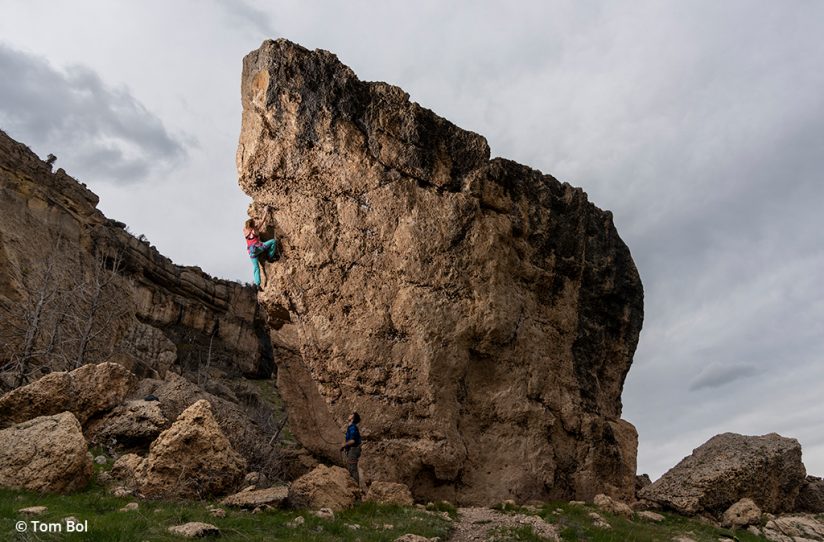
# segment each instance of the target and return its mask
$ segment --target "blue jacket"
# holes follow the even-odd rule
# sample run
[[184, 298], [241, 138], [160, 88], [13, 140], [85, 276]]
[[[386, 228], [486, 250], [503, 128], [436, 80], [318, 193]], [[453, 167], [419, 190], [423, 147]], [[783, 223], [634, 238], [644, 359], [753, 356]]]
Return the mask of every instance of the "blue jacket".
[[355, 424], [350, 424], [347, 429], [345, 436], [345, 441], [347, 442], [354, 439], [355, 446], [361, 446], [361, 437], [358, 429]]

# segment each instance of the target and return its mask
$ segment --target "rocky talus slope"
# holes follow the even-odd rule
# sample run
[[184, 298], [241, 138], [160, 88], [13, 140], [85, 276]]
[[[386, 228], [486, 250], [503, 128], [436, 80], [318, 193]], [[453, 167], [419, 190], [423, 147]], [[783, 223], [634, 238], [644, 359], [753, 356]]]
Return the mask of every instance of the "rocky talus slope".
[[365, 479], [407, 483], [417, 498], [488, 504], [506, 499], [590, 498], [601, 492], [630, 501], [634, 493], [637, 433], [621, 416], [621, 391], [635, 351], [643, 317], [643, 289], [630, 253], [616, 231], [611, 214], [592, 205], [584, 191], [528, 167], [490, 155], [486, 139], [456, 126], [411, 101], [404, 91], [390, 84], [362, 82], [330, 52], [307, 50], [284, 40], [268, 41], [244, 58], [242, 82], [243, 117], [237, 160], [241, 188], [254, 199], [249, 214], [282, 243], [282, 258], [269, 266], [260, 299], [266, 309], [278, 367], [279, 387], [290, 410], [290, 424], [303, 445], [317, 454], [337, 459], [341, 426], [352, 409], [361, 412], [366, 440], [361, 466]]

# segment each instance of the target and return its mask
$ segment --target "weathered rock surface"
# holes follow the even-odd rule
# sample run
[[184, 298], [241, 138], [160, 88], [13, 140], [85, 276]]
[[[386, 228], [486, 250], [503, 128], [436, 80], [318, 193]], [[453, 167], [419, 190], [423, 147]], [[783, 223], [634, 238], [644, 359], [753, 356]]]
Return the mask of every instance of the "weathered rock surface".
[[641, 491], [640, 496], [682, 513], [693, 514], [704, 512], [719, 516], [733, 504], [743, 498], [751, 498], [764, 512], [777, 513], [793, 510], [800, 489], [805, 477], [805, 470], [801, 460], [801, 447], [797, 440], [783, 437], [774, 433], [757, 437], [725, 433], [713, 437], [652, 484]]
[[93, 473], [92, 461], [77, 418], [71, 412], [64, 412], [56, 415], [35, 418], [0, 431], [0, 487], [6, 487], [48, 492], [64, 493], [82, 489], [87, 485]]
[[352, 479], [346, 469], [338, 467], [328, 467], [324, 465], [320, 465], [312, 471], [292, 482], [289, 488], [289, 504], [296, 508], [304, 508], [314, 510], [328, 508], [334, 511], [340, 511], [351, 507], [359, 494], [359, 488]]
[[412, 506], [414, 502], [410, 489], [405, 484], [401, 484], [389, 482], [375, 481], [370, 485], [364, 500], [367, 501], [372, 501], [385, 504], [395, 504], [405, 506]]
[[122, 446], [129, 448], [147, 448], [170, 422], [163, 414], [158, 401], [130, 400], [116, 407], [109, 413], [103, 417], [88, 424], [85, 428], [85, 432], [90, 442], [98, 444], [107, 444], [115, 442]]
[[141, 491], [148, 496], [181, 497], [203, 498], [207, 496], [226, 494], [244, 477], [246, 463], [235, 451], [215, 420], [209, 402], [201, 399], [184, 411], [172, 425], [153, 442], [145, 462], [145, 474], [139, 482]]
[[136, 385], [136, 378], [124, 367], [115, 363], [103, 363], [86, 365], [72, 371], [51, 373], [30, 384], [13, 390], [0, 397], [0, 426], [24, 421], [40, 416], [46, 416], [66, 411], [71, 411], [82, 425], [92, 416], [111, 409], [120, 403]]
[[145, 459], [136, 454], [131, 453], [120, 456], [114, 463], [110, 472], [111, 476], [124, 482], [130, 487], [135, 488], [139, 486], [143, 481], [145, 477], [145, 470], [146, 464]]
[[763, 531], [764, 536], [772, 542], [805, 542], [824, 541], [824, 524], [811, 516], [787, 516], [774, 519], [768, 522]]
[[635, 491], [636, 497], [644, 487], [650, 486], [652, 482], [648, 474], [642, 474], [640, 475], [636, 475]]
[[740, 528], [760, 523], [762, 512], [752, 499], [744, 498], [734, 504], [724, 512], [722, 519], [722, 525]]
[[805, 481], [802, 485], [797, 499], [795, 509], [796, 511], [814, 513], [824, 513], [824, 481], [821, 477], [807, 476]]
[[224, 498], [220, 503], [226, 506], [248, 509], [253, 509], [260, 506], [280, 507], [288, 498], [289, 488], [285, 486], [279, 486], [263, 489], [243, 491]]
[[360, 465], [365, 479], [405, 482], [419, 498], [490, 504], [507, 499], [587, 498], [603, 492], [630, 501], [634, 496], [637, 435], [632, 425], [620, 419], [622, 386], [634, 353], [642, 321], [643, 289], [630, 253], [615, 230], [610, 213], [594, 207], [582, 190], [509, 160], [491, 159], [485, 138], [459, 128], [409, 100], [405, 91], [387, 84], [362, 82], [330, 52], [307, 50], [284, 40], [268, 41], [244, 59], [242, 87], [243, 119], [237, 158], [241, 188], [255, 200], [249, 213], [282, 243], [283, 256], [267, 268], [268, 278], [259, 297], [266, 308], [277, 355], [279, 386], [288, 405], [292, 430], [307, 449], [337, 461], [341, 426], [353, 408], [361, 413], [368, 442]]
[[270, 486], [268, 479], [265, 474], [258, 472], [253, 471], [246, 474], [244, 478], [244, 484], [249, 486], [253, 486], [257, 489], [264, 489]]
[[608, 496], [603, 494], [599, 494], [594, 497], [593, 504], [603, 511], [616, 515], [632, 518], [634, 514], [633, 509], [625, 503], [615, 500]]

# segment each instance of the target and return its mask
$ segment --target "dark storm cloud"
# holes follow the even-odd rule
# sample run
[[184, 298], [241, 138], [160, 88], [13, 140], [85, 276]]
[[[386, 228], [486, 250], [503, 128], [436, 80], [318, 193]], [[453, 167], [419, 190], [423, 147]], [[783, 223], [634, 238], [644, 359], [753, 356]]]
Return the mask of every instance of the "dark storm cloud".
[[109, 88], [93, 70], [82, 66], [71, 66], [62, 71], [57, 70], [42, 58], [18, 51], [0, 42], [0, 126], [12, 136], [43, 154], [51, 152], [58, 155], [59, 165], [84, 177], [125, 182], [145, 180], [153, 171], [174, 166], [186, 158], [185, 144], [168, 133], [162, 122], [125, 89]]

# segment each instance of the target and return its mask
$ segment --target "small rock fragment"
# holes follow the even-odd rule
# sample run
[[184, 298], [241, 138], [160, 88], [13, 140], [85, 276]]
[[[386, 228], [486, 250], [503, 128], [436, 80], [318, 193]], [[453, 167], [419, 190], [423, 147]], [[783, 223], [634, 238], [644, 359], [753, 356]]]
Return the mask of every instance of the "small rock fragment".
[[655, 512], [649, 511], [641, 511], [637, 513], [638, 517], [644, 520], [654, 522], [662, 522], [665, 518], [664, 516]]
[[123, 497], [130, 496], [132, 495], [132, 491], [122, 486], [117, 486], [112, 489], [112, 494], [116, 497]]
[[208, 536], [220, 536], [220, 530], [215, 526], [210, 524], [199, 522], [190, 522], [182, 525], [169, 527], [167, 532], [188, 538], [200, 538]]
[[602, 529], [610, 529], [612, 528], [610, 524], [604, 520], [604, 518], [595, 512], [591, 512], [587, 515], [592, 519], [594, 527]]
[[395, 539], [394, 542], [433, 542], [439, 539], [435, 538], [428, 538], [420, 535], [408, 533], [401, 536]]
[[44, 506], [33, 506], [28, 508], [19, 509], [18, 512], [24, 515], [31, 516], [40, 515], [47, 512], [48, 508]]
[[315, 516], [322, 519], [334, 520], [335, 516], [334, 511], [330, 508], [323, 507], [313, 513]]
[[304, 524], [305, 520], [302, 516], [298, 516], [286, 524], [288, 528], [295, 528], [300, 526]]

